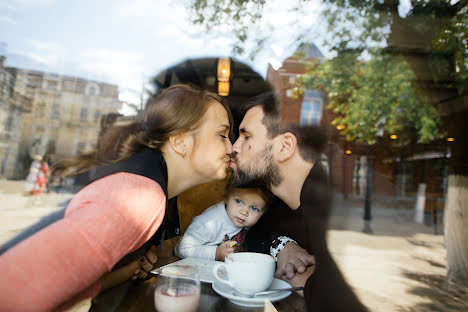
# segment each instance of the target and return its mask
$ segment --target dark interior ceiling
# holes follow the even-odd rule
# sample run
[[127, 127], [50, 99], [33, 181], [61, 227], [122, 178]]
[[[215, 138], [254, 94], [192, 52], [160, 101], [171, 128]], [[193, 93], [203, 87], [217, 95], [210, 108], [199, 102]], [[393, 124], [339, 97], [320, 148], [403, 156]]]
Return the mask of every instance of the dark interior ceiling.
[[[200, 58], [196, 59], [188, 59], [168, 68], [157, 75], [153, 80], [160, 90], [177, 83], [192, 83], [202, 88], [217, 93], [217, 82], [216, 78], [218, 58]], [[225, 97], [229, 100], [230, 97], [250, 97], [263, 92], [271, 91], [270, 85], [257, 73], [249, 66], [235, 60], [231, 60], [231, 77], [230, 84], [231, 86], [229, 96]]]
[[[162, 90], [172, 85], [179, 83], [191, 83], [211, 92], [217, 93], [217, 68], [218, 58], [198, 58], [196, 59], [187, 59], [161, 72], [154, 77], [152, 81], [156, 89], [156, 94]], [[243, 116], [240, 110], [241, 104], [245, 102], [249, 98], [264, 92], [272, 91], [271, 85], [249, 66], [241, 62], [231, 59], [231, 68], [230, 91], [228, 96], [224, 97], [228, 102], [234, 117], [234, 136], [237, 137], [238, 133], [238, 126]]]

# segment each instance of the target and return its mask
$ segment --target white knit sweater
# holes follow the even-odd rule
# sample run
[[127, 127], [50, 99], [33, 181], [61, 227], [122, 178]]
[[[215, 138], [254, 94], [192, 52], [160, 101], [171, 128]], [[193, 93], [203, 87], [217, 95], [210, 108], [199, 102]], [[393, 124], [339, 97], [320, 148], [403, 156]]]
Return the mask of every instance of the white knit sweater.
[[194, 218], [192, 222], [178, 243], [174, 250], [176, 255], [181, 258], [193, 257], [197, 258], [201, 258], [209, 260], [215, 260], [217, 246], [222, 243], [226, 234], [230, 238], [242, 230], [242, 228], [236, 227], [229, 218], [226, 211], [224, 202], [221, 202], [207, 209], [200, 215]]

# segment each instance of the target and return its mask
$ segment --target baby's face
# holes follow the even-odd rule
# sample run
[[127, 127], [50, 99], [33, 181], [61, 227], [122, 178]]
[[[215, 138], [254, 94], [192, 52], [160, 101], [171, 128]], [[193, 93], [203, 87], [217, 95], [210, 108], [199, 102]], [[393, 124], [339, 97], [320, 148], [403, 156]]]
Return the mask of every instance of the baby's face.
[[264, 214], [265, 200], [258, 194], [260, 193], [247, 189], [234, 189], [231, 193], [227, 201], [226, 205], [226, 209], [228, 216], [235, 226], [240, 227], [249, 227], [257, 223], [258, 219]]

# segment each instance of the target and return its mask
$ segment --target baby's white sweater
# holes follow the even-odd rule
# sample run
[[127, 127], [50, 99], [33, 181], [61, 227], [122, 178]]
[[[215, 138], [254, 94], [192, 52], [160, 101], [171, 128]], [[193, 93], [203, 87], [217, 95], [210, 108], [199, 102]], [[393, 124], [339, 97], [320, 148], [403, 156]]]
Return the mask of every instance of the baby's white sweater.
[[226, 234], [230, 238], [242, 230], [242, 228], [236, 227], [229, 218], [226, 211], [224, 202], [221, 202], [207, 209], [200, 215], [194, 218], [192, 222], [176, 246], [174, 251], [177, 256], [181, 258], [193, 257], [197, 258], [201, 258], [209, 260], [215, 260], [216, 253], [216, 249], [223, 241]]

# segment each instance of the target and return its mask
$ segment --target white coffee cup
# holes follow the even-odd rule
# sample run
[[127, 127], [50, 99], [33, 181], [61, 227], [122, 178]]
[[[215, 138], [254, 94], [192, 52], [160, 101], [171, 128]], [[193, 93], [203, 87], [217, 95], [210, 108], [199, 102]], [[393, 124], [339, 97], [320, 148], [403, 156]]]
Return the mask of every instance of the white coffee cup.
[[[224, 263], [219, 263], [214, 266], [213, 270], [213, 274], [217, 280], [227, 284], [242, 294], [251, 295], [257, 292], [266, 290], [270, 285], [273, 279], [276, 263], [273, 257], [265, 254], [248, 252], [242, 252], [238, 253], [234, 253], [226, 256]], [[227, 279], [221, 278], [218, 271], [222, 266], [227, 273]]]

